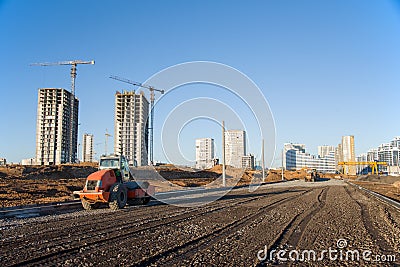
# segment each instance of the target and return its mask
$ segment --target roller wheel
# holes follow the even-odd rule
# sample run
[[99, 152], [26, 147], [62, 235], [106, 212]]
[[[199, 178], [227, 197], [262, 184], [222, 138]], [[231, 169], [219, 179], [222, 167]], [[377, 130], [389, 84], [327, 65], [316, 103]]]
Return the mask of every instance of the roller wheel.
[[115, 183], [115, 184], [111, 186], [110, 191], [109, 207], [114, 210], [116, 210], [124, 208], [127, 203], [127, 189], [123, 184], [119, 183]]
[[97, 208], [98, 207], [97, 203], [95, 203], [93, 204], [83, 199], [81, 200], [83, 208], [86, 210], [92, 210]]
[[145, 205], [149, 203], [151, 199], [151, 197], [144, 197], [144, 199], [143, 197], [141, 201], [143, 205]]

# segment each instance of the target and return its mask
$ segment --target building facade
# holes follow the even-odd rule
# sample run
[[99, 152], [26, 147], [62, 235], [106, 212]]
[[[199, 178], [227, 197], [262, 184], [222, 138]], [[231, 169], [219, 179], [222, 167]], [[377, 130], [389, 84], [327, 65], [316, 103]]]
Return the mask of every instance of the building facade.
[[[342, 150], [338, 152], [341, 152], [341, 155], [342, 161], [347, 162], [355, 162], [356, 160], [355, 151], [354, 136], [350, 135], [351, 136], [343, 136], [341, 146]], [[355, 166], [346, 166], [343, 172], [346, 174], [352, 175], [356, 175], [357, 171], [357, 167]]]
[[391, 145], [393, 144], [391, 143], [386, 143], [380, 145], [377, 150], [378, 158], [379, 161], [382, 162], [386, 162], [388, 166], [399, 166], [399, 147]]
[[201, 169], [212, 168], [214, 165], [214, 139], [210, 138], [201, 138], [195, 140], [196, 144], [196, 167], [197, 169]]
[[[72, 95], [70, 91], [60, 88], [40, 88], [38, 94], [38, 100], [36, 134], [36, 163], [42, 165], [49, 165], [66, 163], [70, 162], [75, 163], [77, 159], [78, 119], [78, 113], [79, 101], [75, 96], [72, 102]], [[73, 115], [70, 114], [73, 109]]]
[[335, 156], [335, 151], [331, 151], [323, 157], [312, 155], [306, 152], [304, 144], [299, 144], [286, 143], [284, 146], [284, 156], [283, 161], [285, 169], [290, 170], [299, 170], [303, 168], [315, 169], [319, 172], [324, 173], [335, 173], [336, 169]]
[[114, 144], [114, 153], [126, 156], [132, 166], [135, 162], [139, 166], [144, 166], [148, 165], [148, 127], [149, 103], [143, 92], [137, 94], [133, 91], [125, 91], [121, 93], [116, 91], [115, 98]]
[[248, 169], [252, 170], [255, 169], [255, 160], [254, 155], [250, 154], [251, 155], [242, 156], [242, 167], [240, 168], [244, 169]]
[[85, 133], [83, 136], [82, 145], [82, 162], [93, 162], [94, 160], [93, 140], [93, 136], [94, 135]]
[[36, 158], [28, 158], [26, 159], [22, 159], [21, 161], [21, 165], [38, 165], [36, 161]]
[[224, 135], [225, 137], [225, 158], [226, 164], [236, 168], [242, 168], [242, 157], [246, 155], [246, 132], [242, 130], [227, 130]]
[[333, 146], [323, 145], [325, 146], [318, 146], [318, 156], [322, 158], [323, 157], [327, 156], [330, 153], [335, 151], [335, 147]]
[[376, 150], [378, 161], [387, 163], [387, 167], [382, 167], [382, 170], [386, 172], [390, 175], [400, 176], [400, 137], [395, 137], [394, 139], [387, 143], [381, 144]]
[[[382, 143], [379, 147], [368, 150], [367, 153], [362, 154], [357, 157], [358, 161], [361, 161], [361, 159], [366, 159], [366, 161], [373, 161], [386, 162], [388, 166], [380, 166], [379, 171], [388, 173], [390, 175], [396, 175], [396, 176], [400, 175], [400, 137], [395, 137], [387, 143]], [[367, 174], [371, 169], [366, 166], [362, 166], [361, 170], [358, 170], [359, 173]]]

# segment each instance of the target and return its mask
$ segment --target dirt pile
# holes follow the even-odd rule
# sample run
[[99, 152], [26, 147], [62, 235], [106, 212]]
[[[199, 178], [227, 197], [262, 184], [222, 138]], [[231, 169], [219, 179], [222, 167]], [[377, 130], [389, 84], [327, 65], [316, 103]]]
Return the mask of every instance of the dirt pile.
[[215, 172], [209, 171], [203, 170], [205, 171], [196, 171], [198, 172], [184, 170], [177, 168], [166, 169], [164, 168], [156, 168], [157, 172], [164, 178], [168, 180], [179, 179], [201, 178], [208, 178], [214, 179], [219, 178], [220, 174]]
[[25, 179], [61, 179], [78, 178], [82, 178], [86, 177], [97, 170], [97, 166], [93, 165], [67, 165], [45, 166], [32, 166], [10, 165], [0, 167], [0, 177], [16, 178]]
[[400, 187], [400, 181], [398, 181], [394, 183], [393, 186], [397, 188], [399, 191]]
[[389, 184], [393, 184], [397, 182], [400, 182], [400, 176], [388, 176], [370, 175], [364, 175], [366, 176], [362, 176], [357, 179], [359, 181], [371, 182]]
[[97, 170], [96, 166], [85, 164], [87, 165], [70, 165], [48, 166], [32, 166], [10, 165], [0, 167], [0, 207], [17, 206], [23, 205], [44, 203], [64, 201], [68, 201], [72, 199], [71, 195], [73, 191], [82, 189], [84, 185], [87, 176]]
[[[306, 177], [306, 173], [304, 170], [301, 170], [297, 171], [284, 171], [284, 179], [287, 180], [303, 179]], [[278, 181], [282, 180], [282, 170], [279, 170], [271, 169], [268, 171], [267, 180], [268, 181]]]
[[[157, 166], [156, 171], [165, 179], [169, 181], [174, 184], [184, 187], [193, 187], [204, 186], [209, 184], [221, 177], [222, 173], [222, 165], [217, 165], [209, 169], [199, 171], [195, 171], [189, 168], [182, 168], [169, 164], [167, 165]], [[255, 171], [238, 169], [230, 166], [226, 166], [226, 176], [228, 184], [231, 178], [240, 178], [238, 185], [248, 184], [252, 181]]]

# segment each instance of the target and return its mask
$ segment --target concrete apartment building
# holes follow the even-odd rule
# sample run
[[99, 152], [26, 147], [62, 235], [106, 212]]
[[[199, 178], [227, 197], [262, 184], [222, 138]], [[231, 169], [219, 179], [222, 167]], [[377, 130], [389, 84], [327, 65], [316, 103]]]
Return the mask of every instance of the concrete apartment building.
[[[389, 175], [400, 176], [400, 137], [394, 137], [390, 142], [381, 144], [376, 148], [371, 149], [364, 153], [357, 156], [357, 161], [373, 161], [386, 162], [388, 166], [380, 166], [379, 171], [387, 172]], [[371, 171], [369, 166], [365, 165], [360, 165], [357, 169], [357, 173], [366, 174]]]
[[255, 167], [255, 160], [254, 155], [251, 154], [249, 155], [242, 156], [242, 161], [241, 159], [242, 163], [240, 164], [242, 164], [241, 168], [244, 169], [248, 169], [253, 170]]
[[325, 146], [318, 146], [318, 156], [321, 157], [321, 158], [326, 156], [332, 152], [336, 151], [334, 146], [323, 145]]
[[374, 151], [378, 161], [387, 163], [387, 167], [382, 167], [382, 171], [386, 172], [390, 175], [394, 175], [399, 176], [400, 174], [400, 137], [395, 137], [395, 138], [390, 141], [391, 142], [381, 144], [378, 148], [371, 150]]
[[[338, 152], [342, 154], [341, 155], [342, 161], [347, 162], [354, 162], [356, 161], [355, 150], [354, 137], [355, 136], [351, 135], [349, 136], [343, 136], [342, 139], [341, 147], [341, 151]], [[356, 175], [357, 166], [346, 166], [344, 172], [345, 173], [351, 175]]]
[[121, 93], [117, 91], [115, 95], [114, 142], [114, 153], [126, 156], [130, 164], [136, 164], [139, 166], [143, 166], [148, 165], [148, 127], [149, 103], [142, 91], [139, 95], [132, 91], [125, 91]]
[[[79, 101], [76, 96], [72, 103], [72, 93], [62, 88], [41, 88], [38, 92], [38, 100], [36, 134], [36, 164], [43, 165], [49, 165], [76, 162], [77, 154], [78, 113]], [[70, 116], [72, 107], [73, 111], [72, 121]]]
[[323, 157], [312, 155], [306, 152], [304, 144], [299, 144], [285, 143], [284, 146], [284, 161], [283, 159], [285, 169], [290, 170], [298, 170], [304, 168], [315, 169], [319, 172], [324, 173], [335, 173], [336, 169], [335, 156], [335, 152], [331, 151]]
[[225, 131], [225, 157], [226, 165], [228, 165], [232, 166], [236, 168], [242, 168], [242, 157], [246, 155], [246, 132], [242, 130], [229, 130]]
[[212, 168], [214, 165], [214, 139], [210, 138], [200, 138], [195, 140], [196, 148], [196, 167], [197, 169], [201, 169]]
[[83, 136], [82, 143], [82, 162], [93, 162], [94, 160], [93, 140], [93, 136], [94, 135], [85, 133]]

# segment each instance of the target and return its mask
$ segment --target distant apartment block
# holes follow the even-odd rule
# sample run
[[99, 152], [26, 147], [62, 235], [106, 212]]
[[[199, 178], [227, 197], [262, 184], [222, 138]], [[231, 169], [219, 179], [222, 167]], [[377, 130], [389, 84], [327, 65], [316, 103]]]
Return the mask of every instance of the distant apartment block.
[[93, 143], [93, 136], [94, 135], [85, 133], [83, 136], [82, 143], [82, 162], [93, 162], [94, 159], [93, 154], [94, 156]]
[[335, 149], [335, 160], [336, 170], [337, 172], [341, 172], [343, 167], [338, 165], [339, 162], [343, 162], [342, 148], [342, 144], [340, 143]]
[[242, 164], [241, 168], [244, 169], [248, 169], [253, 170], [255, 167], [255, 160], [254, 155], [250, 154], [251, 155], [242, 156]]
[[[283, 165], [286, 169], [290, 170], [294, 170], [297, 168], [296, 165], [296, 159], [297, 161], [296, 153], [306, 153], [305, 146], [305, 144], [291, 143], [285, 143], [284, 146], [284, 150]], [[300, 163], [301, 162], [297, 163], [300, 164]]]
[[225, 156], [226, 164], [232, 166], [236, 168], [242, 168], [242, 157], [246, 155], [246, 132], [242, 130], [228, 130], [226, 131], [225, 132]]
[[[71, 100], [72, 94], [67, 90], [60, 88], [41, 88], [38, 92], [38, 100], [36, 132], [36, 163], [42, 165], [49, 165], [66, 163], [71, 162], [76, 162], [77, 156], [77, 143], [78, 121], [78, 111], [79, 101], [76, 97], [73, 102], [73, 109], [72, 109]], [[71, 120], [71, 109], [73, 110], [72, 123]], [[72, 139], [70, 138], [72, 130]]]
[[321, 158], [326, 156], [332, 152], [336, 151], [334, 146], [329, 146], [325, 145], [323, 146], [318, 146], [318, 156], [321, 157]]
[[377, 150], [378, 158], [378, 160], [382, 162], [386, 162], [388, 166], [399, 166], [399, 151], [400, 147], [396, 146], [395, 146], [391, 143], [384, 143], [379, 146]]
[[[380, 166], [379, 171], [387, 172], [390, 175], [400, 175], [400, 137], [394, 137], [390, 142], [382, 144], [376, 148], [371, 149], [364, 153], [357, 156], [357, 161], [373, 161], [386, 162], [388, 166]], [[357, 173], [365, 174], [370, 172], [370, 167], [366, 165], [365, 166], [361, 166], [357, 169]]]
[[379, 149], [371, 149], [366, 153], [367, 155], [367, 161], [379, 161], [378, 150]]
[[115, 110], [114, 133], [114, 153], [126, 156], [130, 164], [136, 163], [139, 166], [143, 166], [148, 165], [148, 126], [149, 104], [148, 100], [145, 97], [143, 92], [137, 94], [133, 91], [129, 92], [126, 91], [122, 92], [116, 92], [115, 97]]
[[21, 161], [21, 165], [38, 165], [36, 161], [36, 158], [28, 158], [26, 159], [22, 159]]
[[210, 138], [200, 138], [195, 140], [196, 150], [196, 167], [197, 169], [201, 169], [212, 168], [214, 165], [214, 139]]
[[399, 176], [400, 174], [400, 136], [393, 138], [390, 142], [381, 144], [378, 148], [373, 150], [374, 151], [376, 152], [377, 158], [378, 161], [387, 163], [387, 166], [382, 168], [382, 170], [387, 172], [390, 175], [394, 175]]
[[[354, 136], [350, 135], [352, 136], [343, 136], [342, 139], [341, 147], [341, 151], [338, 152], [342, 154], [341, 155], [342, 161], [347, 162], [355, 162], [356, 160], [355, 151]], [[346, 166], [344, 172], [345, 173], [351, 175], [356, 175], [356, 166]]]
[[6, 165], [7, 163], [5, 158], [0, 158], [0, 166]]
[[304, 144], [299, 144], [285, 143], [284, 146], [284, 161], [283, 159], [285, 169], [290, 170], [299, 170], [303, 168], [315, 169], [319, 172], [324, 173], [335, 173], [336, 169], [335, 156], [335, 151], [330, 151], [326, 156], [322, 157], [317, 156], [306, 153], [305, 146]]

